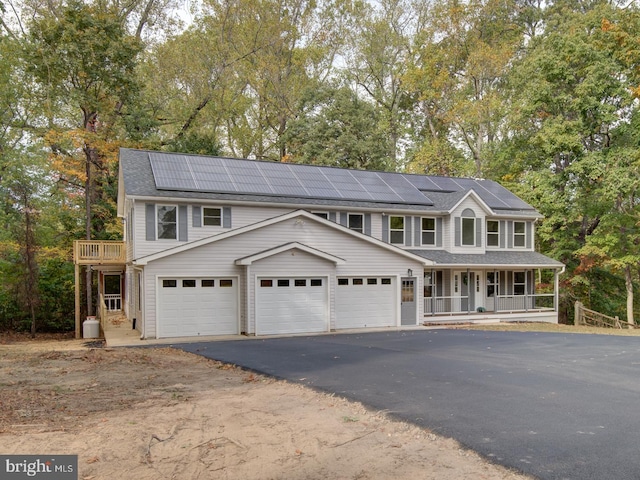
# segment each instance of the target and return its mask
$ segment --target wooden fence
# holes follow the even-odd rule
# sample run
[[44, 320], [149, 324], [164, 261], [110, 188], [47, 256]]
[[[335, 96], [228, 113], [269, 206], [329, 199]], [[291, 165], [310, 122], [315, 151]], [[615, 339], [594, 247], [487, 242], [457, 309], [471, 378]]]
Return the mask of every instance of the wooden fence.
[[613, 317], [605, 315], [595, 311], [585, 308], [581, 302], [577, 301], [575, 305], [575, 310], [574, 325], [585, 325], [608, 328], [616, 328], [620, 329], [625, 328], [638, 328], [639, 326], [625, 321], [621, 321], [618, 316]]

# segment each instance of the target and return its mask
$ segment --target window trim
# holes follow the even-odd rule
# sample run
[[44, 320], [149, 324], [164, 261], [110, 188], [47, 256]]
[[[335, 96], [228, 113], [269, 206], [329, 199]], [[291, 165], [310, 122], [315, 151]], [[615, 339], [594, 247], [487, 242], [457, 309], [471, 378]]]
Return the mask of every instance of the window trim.
[[[486, 221], [486, 244], [487, 248], [500, 248], [500, 220], [488, 219]], [[489, 222], [497, 224], [497, 231], [490, 231], [489, 226]], [[490, 244], [490, 238], [495, 239], [495, 244]]]
[[[222, 207], [206, 207], [202, 206], [202, 226], [214, 226], [221, 227], [223, 222], [223, 211]], [[206, 215], [206, 210], [217, 210], [219, 215]], [[207, 224], [207, 219], [217, 219], [219, 223]]]
[[[364, 214], [356, 213], [348, 213], [347, 216], [347, 225], [345, 226], [351, 230], [364, 234], [365, 228], [365, 218]], [[361, 221], [361, 227], [359, 228], [353, 228], [351, 225], [351, 218], [353, 217], [359, 217]]]
[[[421, 231], [420, 238], [420, 242], [422, 246], [437, 246], [437, 222], [435, 217], [420, 217], [420, 225]], [[433, 233], [433, 243], [428, 243], [424, 241], [424, 237], [425, 233]], [[424, 228], [424, 220], [433, 220], [433, 228], [432, 230]]]
[[[521, 249], [526, 247], [526, 235], [527, 229], [525, 221], [513, 221], [513, 236], [512, 240], [513, 244], [513, 248]], [[523, 228], [523, 232], [516, 232], [516, 224], [521, 224]], [[522, 245], [516, 245], [516, 238], [521, 239]]]
[[[405, 245], [405, 217], [398, 215], [389, 215], [389, 243], [396, 245]], [[392, 225], [393, 219], [400, 219], [402, 223], [402, 228], [393, 228]], [[393, 237], [395, 232], [395, 234], [401, 233], [401, 237], [400, 241], [394, 241]]]
[[[177, 204], [156, 204], [155, 213], [155, 217], [156, 239], [159, 240], [177, 241], [179, 237], [179, 209]], [[172, 223], [175, 225], [175, 237], [160, 237], [160, 224], [161, 224], [159, 215], [161, 209], [167, 209], [169, 208], [173, 208], [175, 212], [175, 222]], [[163, 224], [171, 224], [168, 222], [163, 222]]]
[[[477, 217], [461, 217], [460, 228], [460, 245], [463, 247], [476, 247], [476, 225]], [[465, 223], [468, 223], [470, 220], [471, 226], [472, 239], [471, 243], [465, 243]]]

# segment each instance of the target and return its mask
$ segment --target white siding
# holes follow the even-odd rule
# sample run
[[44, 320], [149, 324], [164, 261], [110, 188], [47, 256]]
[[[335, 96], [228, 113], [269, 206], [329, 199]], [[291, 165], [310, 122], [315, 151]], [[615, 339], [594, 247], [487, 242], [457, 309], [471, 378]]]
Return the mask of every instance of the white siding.
[[[246, 286], [243, 274], [245, 268], [234, 265], [235, 260], [291, 242], [298, 242], [344, 259], [346, 264], [335, 267], [335, 275], [398, 275], [406, 275], [407, 269], [412, 269], [416, 277], [420, 280], [422, 275], [422, 264], [399, 255], [382, 247], [370, 244], [349, 234], [306, 218], [301, 223], [294, 218], [186, 251], [178, 254], [151, 262], [145, 268], [145, 278], [146, 336], [151, 338], [155, 337], [156, 313], [156, 288], [158, 276], [237, 276], [240, 280], [240, 292], [246, 292]], [[313, 260], [309, 270], [305, 270], [305, 262], [295, 263], [285, 262], [286, 270], [291, 274], [291, 268], [298, 268], [307, 275], [328, 262]], [[246, 305], [253, 303], [241, 294], [240, 304], [241, 310], [241, 331], [246, 326], [250, 327], [247, 333], [252, 333], [252, 324], [246, 325]], [[249, 266], [251, 277], [255, 278], [257, 265], [260, 270], [271, 264], [268, 258]], [[334, 280], [331, 280], [329, 287], [334, 290]]]
[[[448, 232], [450, 236], [450, 242], [448, 246], [449, 251], [453, 253], [472, 254], [481, 254], [485, 253], [486, 237], [485, 213], [481, 206], [471, 197], [466, 197], [451, 214], [448, 228]], [[455, 222], [453, 219], [456, 217], [460, 217], [463, 211], [468, 208], [474, 211], [476, 222], [480, 222], [482, 226], [482, 240], [481, 247], [469, 247], [455, 246]]]

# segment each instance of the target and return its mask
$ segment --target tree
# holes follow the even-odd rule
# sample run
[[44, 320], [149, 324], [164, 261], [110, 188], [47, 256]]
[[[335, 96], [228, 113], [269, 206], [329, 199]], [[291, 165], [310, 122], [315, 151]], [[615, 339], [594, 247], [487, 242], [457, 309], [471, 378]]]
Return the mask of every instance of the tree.
[[347, 87], [327, 88], [310, 92], [303, 108], [300, 117], [290, 122], [286, 141], [289, 145], [289, 154], [286, 161], [313, 164], [319, 164], [345, 168], [384, 170], [392, 170], [394, 166], [389, 159], [386, 137], [379, 129], [379, 121], [380, 111], [366, 101], [359, 99], [355, 92]]

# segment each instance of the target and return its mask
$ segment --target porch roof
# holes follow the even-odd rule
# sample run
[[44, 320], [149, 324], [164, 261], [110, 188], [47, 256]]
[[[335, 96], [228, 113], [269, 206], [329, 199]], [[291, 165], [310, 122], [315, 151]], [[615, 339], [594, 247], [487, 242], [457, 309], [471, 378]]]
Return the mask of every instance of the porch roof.
[[537, 252], [531, 251], [522, 252], [506, 251], [488, 251], [483, 254], [456, 254], [441, 250], [419, 250], [411, 249], [410, 252], [434, 262], [434, 267], [484, 267], [488, 268], [492, 267], [511, 268], [541, 268], [560, 269], [564, 267], [564, 264]]

